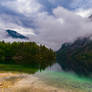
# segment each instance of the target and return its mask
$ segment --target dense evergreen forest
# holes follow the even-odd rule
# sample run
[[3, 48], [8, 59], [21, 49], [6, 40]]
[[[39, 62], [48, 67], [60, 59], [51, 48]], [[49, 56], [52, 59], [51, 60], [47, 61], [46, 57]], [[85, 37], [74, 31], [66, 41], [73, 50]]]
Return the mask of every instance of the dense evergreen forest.
[[92, 73], [92, 39], [89, 38], [91, 37], [85, 37], [83, 38], [79, 38], [75, 41], [71, 43], [64, 43], [59, 51], [55, 52], [57, 53], [57, 61], [61, 66], [64, 70], [69, 71], [73, 71], [80, 75], [80, 74], [83, 75], [91, 75]]
[[31, 66], [31, 67], [43, 69], [50, 65], [52, 65], [55, 61], [55, 52], [54, 54], [53, 50], [47, 48], [43, 45], [38, 46], [40, 45], [38, 45], [34, 42], [15, 42], [11, 43], [7, 42], [7, 43], [3, 41], [1, 42], [0, 43], [0, 63], [3, 64], [15, 64], [20, 65]]

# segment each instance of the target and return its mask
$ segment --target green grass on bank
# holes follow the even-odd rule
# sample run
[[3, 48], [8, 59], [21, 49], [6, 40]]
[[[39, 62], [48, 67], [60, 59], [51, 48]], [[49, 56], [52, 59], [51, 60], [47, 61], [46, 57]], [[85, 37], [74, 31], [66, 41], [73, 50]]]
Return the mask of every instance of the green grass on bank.
[[39, 70], [28, 66], [27, 68], [27, 66], [17, 65], [5, 64], [0, 64], [0, 72], [13, 72], [26, 73], [32, 73], [32, 74], [38, 71]]

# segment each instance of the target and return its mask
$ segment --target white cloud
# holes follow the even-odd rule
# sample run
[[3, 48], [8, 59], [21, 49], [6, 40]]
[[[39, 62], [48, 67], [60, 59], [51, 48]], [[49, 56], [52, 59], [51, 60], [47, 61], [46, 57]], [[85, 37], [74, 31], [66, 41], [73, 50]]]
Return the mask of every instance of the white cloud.
[[29, 15], [31, 14], [32, 15], [33, 13], [37, 13], [39, 11], [42, 6], [42, 5], [37, 2], [37, 0], [14, 0], [10, 1], [2, 2], [1, 5], [6, 7], [6, 6], [11, 9], [15, 11], [23, 14], [28, 16]]
[[58, 18], [57, 21], [59, 21], [62, 25], [64, 22], [64, 20], [62, 18]]
[[[27, 28], [23, 26], [21, 20], [17, 17], [19, 16], [13, 16], [6, 14], [4, 15], [0, 14], [0, 34], [2, 34], [0, 38], [0, 39], [4, 39], [8, 41], [13, 41], [15, 40], [11, 38], [7, 39], [6, 36], [6, 34], [4, 30], [8, 29], [12, 29], [15, 30], [20, 33], [29, 37], [30, 39], [30, 41], [36, 41], [38, 43], [44, 44], [49, 47], [55, 49], [53, 50], [59, 49], [64, 42], [72, 41], [78, 37], [80, 36], [84, 36], [92, 33], [92, 22], [88, 22], [86, 18], [83, 18], [77, 15], [76, 14], [76, 13], [84, 17], [89, 15], [91, 13], [91, 9], [87, 11], [83, 10], [70, 11], [66, 9], [61, 6], [59, 6], [52, 11], [53, 14], [51, 16], [48, 12], [44, 11], [43, 12], [39, 11], [41, 10], [43, 5], [40, 4], [36, 1], [38, 0], [14, 0], [10, 1], [7, 1], [2, 3], [3, 6], [7, 7], [15, 12], [18, 12], [18, 14], [22, 14], [24, 15], [23, 19], [26, 16], [28, 16], [29, 24], [31, 23], [31, 19], [34, 15], [35, 17], [35, 19], [33, 18], [34, 25], [37, 27], [34, 29], [30, 27], [31, 28]], [[15, 22], [16, 20], [17, 22], [17, 23]], [[37, 34], [34, 33], [37, 32]], [[24, 22], [25, 24], [25, 21]]]
[[[27, 28], [17, 24], [18, 23], [14, 22], [15, 20], [20, 23], [18, 24], [21, 24], [21, 22], [18, 18], [17, 20], [17, 17], [15, 17], [13, 18], [12, 16], [5, 14], [0, 14], [0, 40], [11, 41], [15, 41], [13, 40], [18, 41], [24, 41], [19, 39], [14, 39], [11, 37], [6, 36], [8, 35], [6, 31], [8, 29], [14, 30], [18, 32], [19, 33], [23, 34], [24, 36], [28, 36], [28, 37], [33, 36], [35, 36], [34, 30], [30, 28]], [[29, 36], [29, 35], [30, 35], [31, 36]]]
[[83, 9], [78, 9], [80, 10], [76, 10], [75, 12], [77, 15], [81, 15], [80, 16], [85, 18], [86, 17], [90, 17], [88, 16], [92, 15], [92, 9], [85, 9], [87, 10]]
[[[53, 10], [53, 14], [55, 15], [49, 15], [48, 13], [40, 14], [41, 15], [37, 17], [36, 24], [37, 25], [39, 26], [39, 29], [36, 30], [39, 31], [39, 35], [38, 33], [37, 38], [36, 40], [48, 46], [49, 47], [53, 48], [55, 50], [59, 48], [60, 48], [62, 43], [72, 41], [76, 39], [77, 37], [84, 36], [88, 34], [91, 34], [92, 32], [91, 33], [92, 27], [92, 23], [87, 21], [88, 20], [77, 15], [73, 12], [67, 10], [61, 7], [57, 7], [57, 8]], [[65, 22], [62, 23], [59, 21], [56, 20], [61, 19]]]

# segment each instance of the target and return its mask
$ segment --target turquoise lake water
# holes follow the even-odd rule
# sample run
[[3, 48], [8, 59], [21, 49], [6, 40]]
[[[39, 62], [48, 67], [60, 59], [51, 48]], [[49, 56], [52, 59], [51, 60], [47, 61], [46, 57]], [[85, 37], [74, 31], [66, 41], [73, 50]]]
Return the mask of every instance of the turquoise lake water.
[[[51, 68], [51, 71], [46, 69], [45, 71], [39, 72], [35, 74], [37, 77], [38, 77], [47, 84], [58, 88], [63, 88], [69, 90], [67, 89], [71, 90], [70, 89], [74, 92], [92, 92], [92, 79], [90, 78], [83, 77], [79, 77], [79, 76], [70, 72], [65, 72], [61, 71], [61, 73], [59, 70], [59, 73], [56, 69], [56, 72], [54, 67], [54, 72]], [[76, 91], [73, 90], [78, 90], [79, 91]]]

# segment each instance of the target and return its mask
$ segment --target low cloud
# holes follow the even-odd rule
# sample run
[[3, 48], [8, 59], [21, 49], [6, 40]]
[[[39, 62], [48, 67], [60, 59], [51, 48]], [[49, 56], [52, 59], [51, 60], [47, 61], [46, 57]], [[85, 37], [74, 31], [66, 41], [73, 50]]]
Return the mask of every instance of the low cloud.
[[[31, 39], [28, 41], [34, 41], [40, 44], [45, 44], [46, 46], [55, 50], [59, 49], [64, 42], [67, 42], [74, 41], [77, 37], [84, 36], [88, 35], [92, 33], [92, 22], [90, 21], [86, 18], [80, 17], [82, 16], [77, 15], [79, 11], [78, 10], [74, 11], [71, 11], [62, 7], [57, 4], [58, 6], [51, 8], [51, 13], [52, 11], [51, 15], [48, 10], [45, 9], [46, 6], [42, 3], [41, 4], [41, 0], [8, 0], [4, 0], [5, 2], [2, 1], [0, 5], [0, 7], [4, 7], [5, 8], [1, 11], [0, 18], [0, 40], [12, 41], [16, 41], [10, 37], [7, 40], [7, 33], [4, 31], [7, 29], [11, 29], [16, 31], [24, 35], [29, 37]], [[53, 5], [55, 4], [56, 0], [53, 0], [53, 2], [50, 0], [47, 1]], [[21, 41], [20, 39], [15, 40], [17, 41]], [[71, 3], [74, 4], [74, 2]], [[84, 12], [84, 9], [83, 10]]]
[[1, 3], [2, 6], [7, 7], [12, 10], [19, 13], [26, 15], [24, 16], [29, 16], [38, 12], [42, 6], [41, 4], [36, 1], [38, 0], [8, 0], [10, 1], [5, 0], [7, 1]]
[[[89, 20], [85, 18], [83, 18], [75, 14], [74, 12], [70, 11], [67, 10], [62, 7], [58, 7], [54, 9], [53, 10], [53, 15], [49, 15], [48, 13], [44, 13], [39, 15], [36, 21], [36, 25], [39, 26], [39, 29], [36, 30], [40, 33], [37, 36], [37, 38], [41, 39], [39, 40], [40, 44], [41, 42], [49, 47], [54, 48], [52, 49], [56, 50], [61, 47], [61, 43], [62, 44], [65, 42], [73, 41], [74, 40], [78, 37], [83, 36], [85, 36], [91, 33], [92, 27], [91, 28], [92, 23], [87, 21]], [[57, 20], [61, 19], [63, 21], [62, 23], [59, 21]]]

